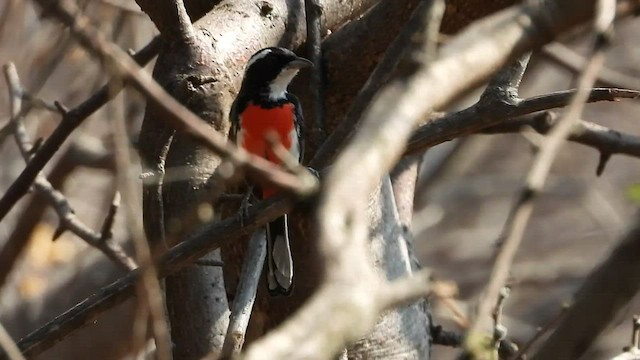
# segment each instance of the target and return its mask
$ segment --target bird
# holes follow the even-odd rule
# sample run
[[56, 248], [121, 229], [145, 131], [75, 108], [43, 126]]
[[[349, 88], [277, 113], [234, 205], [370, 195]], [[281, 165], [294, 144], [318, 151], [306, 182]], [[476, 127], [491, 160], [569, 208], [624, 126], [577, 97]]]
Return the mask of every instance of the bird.
[[[281, 160], [274, 153], [268, 139], [275, 134], [280, 142], [293, 158], [301, 162], [304, 154], [304, 132], [302, 108], [298, 99], [286, 89], [301, 69], [312, 66], [312, 62], [305, 58], [298, 56], [290, 50], [279, 47], [267, 47], [255, 52], [247, 62], [240, 90], [232, 105], [230, 113], [231, 127], [229, 138], [246, 151], [281, 166]], [[293, 286], [293, 260], [291, 251], [288, 215], [286, 214], [266, 225], [267, 251], [267, 283], [270, 295], [289, 295]], [[275, 189], [268, 187], [259, 188], [255, 185], [254, 194], [259, 198], [265, 199], [277, 193]]]

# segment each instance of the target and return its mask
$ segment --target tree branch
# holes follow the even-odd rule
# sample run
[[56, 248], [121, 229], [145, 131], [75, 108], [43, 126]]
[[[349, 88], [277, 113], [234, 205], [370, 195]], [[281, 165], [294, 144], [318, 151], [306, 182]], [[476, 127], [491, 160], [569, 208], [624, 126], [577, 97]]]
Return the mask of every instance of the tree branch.
[[233, 304], [231, 308], [231, 314], [229, 324], [222, 351], [222, 357], [225, 358], [238, 355], [242, 349], [245, 339], [246, 332], [251, 315], [266, 255], [266, 235], [265, 230], [261, 229], [254, 232], [248, 244], [248, 249], [246, 253], [238, 287]]
[[324, 141], [326, 132], [325, 118], [324, 75], [324, 67], [322, 53], [322, 8], [318, 0], [305, 0], [305, 9], [307, 28], [307, 38], [306, 42], [308, 58], [312, 61], [314, 67], [311, 73], [311, 81], [309, 82], [310, 90], [313, 100], [314, 121], [313, 132], [317, 143], [320, 144]]

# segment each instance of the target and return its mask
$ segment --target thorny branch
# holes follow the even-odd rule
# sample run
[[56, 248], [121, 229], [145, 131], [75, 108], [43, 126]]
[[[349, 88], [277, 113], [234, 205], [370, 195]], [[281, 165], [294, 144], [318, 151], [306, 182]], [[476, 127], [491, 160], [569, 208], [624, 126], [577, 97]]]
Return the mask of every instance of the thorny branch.
[[[77, 218], [63, 194], [53, 188], [49, 182], [42, 174], [38, 173], [34, 185], [37, 192], [45, 197], [55, 210], [60, 219], [60, 224], [56, 234], [60, 235], [64, 230], [69, 230], [92, 246], [100, 250], [108, 257], [125, 270], [131, 270], [137, 267], [136, 263], [125, 252], [118, 243], [110, 239], [102, 242], [102, 235], [95, 232]], [[4, 67], [4, 72], [11, 94], [10, 98], [11, 104], [11, 123], [16, 141], [26, 162], [30, 159], [32, 146], [21, 119], [20, 113], [23, 91], [14, 65], [10, 63]], [[14, 244], [10, 239], [0, 252], [0, 284], [4, 283], [8, 274], [25, 244]]]

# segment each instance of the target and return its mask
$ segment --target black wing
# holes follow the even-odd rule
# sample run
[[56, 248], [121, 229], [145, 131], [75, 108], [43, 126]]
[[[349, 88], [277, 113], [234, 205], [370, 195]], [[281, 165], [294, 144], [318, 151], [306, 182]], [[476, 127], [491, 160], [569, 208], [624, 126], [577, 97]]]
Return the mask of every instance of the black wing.
[[305, 133], [304, 118], [303, 114], [302, 107], [297, 97], [291, 94], [287, 93], [287, 100], [291, 102], [294, 106], [295, 115], [294, 124], [297, 132], [300, 155], [298, 160], [301, 164], [304, 158], [305, 140]]
[[246, 106], [246, 102], [242, 97], [238, 96], [234, 101], [232, 105], [230, 110], [229, 119], [231, 123], [231, 127], [229, 133], [229, 138], [232, 142], [236, 143], [237, 137], [237, 133], [240, 127], [240, 119], [239, 115], [243, 110]]

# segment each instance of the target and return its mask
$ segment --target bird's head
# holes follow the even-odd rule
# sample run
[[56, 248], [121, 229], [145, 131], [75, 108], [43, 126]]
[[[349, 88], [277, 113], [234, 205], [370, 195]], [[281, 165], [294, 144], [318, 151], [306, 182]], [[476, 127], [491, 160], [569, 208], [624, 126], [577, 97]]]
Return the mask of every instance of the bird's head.
[[291, 51], [280, 47], [269, 47], [258, 51], [250, 58], [247, 64], [242, 85], [242, 91], [248, 94], [257, 94], [266, 95], [272, 100], [277, 100], [285, 98], [288, 85], [296, 75], [301, 68], [313, 66], [311, 62], [305, 58], [299, 57]]

